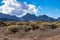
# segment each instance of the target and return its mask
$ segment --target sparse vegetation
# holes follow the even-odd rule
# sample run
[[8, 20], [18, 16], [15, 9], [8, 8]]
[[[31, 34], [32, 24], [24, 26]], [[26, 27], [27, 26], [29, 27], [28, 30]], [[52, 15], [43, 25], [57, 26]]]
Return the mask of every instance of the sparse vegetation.
[[29, 32], [32, 28], [32, 26], [26, 26], [25, 31], [25, 32]]
[[37, 22], [29, 22], [30, 27], [31, 26], [33, 26], [37, 25]]
[[8, 40], [8, 38], [4, 38], [3, 40]]
[[0, 27], [2, 27], [6, 26], [6, 22], [5, 24], [4, 22], [0, 20]]
[[57, 25], [53, 24], [48, 24], [46, 25], [45, 23], [44, 27], [48, 29], [54, 29], [58, 27]]
[[[54, 29], [60, 27], [60, 23], [58, 22], [8, 22], [4, 24], [7, 25], [8, 28], [7, 29], [14, 32], [15, 31], [17, 31], [20, 27], [20, 25], [24, 26], [24, 25], [26, 26], [21, 28], [26, 30], [24, 31], [30, 31], [31, 29], [34, 30], [41, 28], [40, 29], [46, 28], [44, 29]], [[1, 24], [3, 25], [4, 23], [2, 20], [0, 23]]]
[[12, 25], [16, 25], [16, 22], [10, 21], [8, 22], [6, 22], [7, 27], [8, 26]]
[[15, 25], [11, 25], [10, 27], [9, 25], [6, 31], [6, 32], [15, 33], [19, 31], [20, 27], [21, 26]]
[[[3, 33], [5, 33], [3, 34], [7, 36], [10, 35], [13, 37], [20, 37], [18, 38], [23, 37], [21, 38], [25, 37], [23, 38], [28, 37], [33, 37], [31, 38], [36, 37], [45, 37], [54, 36], [52, 35], [60, 34], [60, 22], [39, 22], [41, 21], [37, 22], [10, 22], [12, 21], [8, 22], [5, 22], [1, 21], [0, 23], [2, 26], [0, 27], [4, 29], [0, 29], [2, 32]], [[9, 40], [6, 38], [2, 39], [5, 40]], [[5, 23], [6, 27], [3, 27]], [[3, 32], [3, 30], [4, 30], [4, 31]], [[56, 34], [56, 32], [57, 32], [57, 33]]]

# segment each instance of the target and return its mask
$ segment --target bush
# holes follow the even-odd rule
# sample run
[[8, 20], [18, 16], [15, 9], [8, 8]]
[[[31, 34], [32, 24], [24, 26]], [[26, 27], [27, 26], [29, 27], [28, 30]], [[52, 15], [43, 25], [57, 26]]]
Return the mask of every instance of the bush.
[[51, 25], [45, 25], [46, 28], [51, 29], [49, 28], [54, 29], [58, 27], [58, 26], [54, 24], [49, 24]]
[[33, 26], [32, 30], [35, 30], [40, 28], [37, 26]]
[[40, 27], [34, 26], [27, 26], [26, 25], [25, 32], [29, 32], [31, 30], [35, 30], [39, 28]]
[[26, 26], [25, 30], [24, 28], [25, 32], [29, 32], [32, 28], [32, 26]]
[[15, 25], [17, 24], [13, 21], [9, 21], [5, 23], [8, 25], [6, 26]]
[[50, 25], [52, 29], [58, 28], [56, 27], [58, 26], [53, 24], [51, 25]]
[[4, 22], [0, 20], [0, 26], [3, 27], [1, 26], [6, 26], [6, 22], [5, 24]]
[[22, 25], [26, 25], [26, 22], [21, 22], [19, 23], [16, 24]]
[[19, 31], [20, 27], [17, 25], [12, 25], [8, 27], [6, 31], [10, 33], [15, 33]]
[[60, 28], [60, 22], [59, 22], [55, 24], [59, 27], [57, 28]]
[[3, 40], [8, 40], [8, 38], [4, 38]]
[[29, 25], [32, 26], [36, 26], [38, 24], [35, 22], [30, 22]]

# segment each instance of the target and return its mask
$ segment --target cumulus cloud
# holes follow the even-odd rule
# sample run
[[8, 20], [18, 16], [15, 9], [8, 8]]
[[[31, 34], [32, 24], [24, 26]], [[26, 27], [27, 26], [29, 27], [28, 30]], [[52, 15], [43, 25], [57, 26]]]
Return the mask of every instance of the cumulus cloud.
[[37, 6], [30, 4], [25, 3], [27, 2], [21, 2], [23, 3], [16, 1], [18, 0], [3, 0], [1, 3], [4, 5], [0, 6], [0, 13], [13, 15], [21, 17], [22, 16], [27, 14], [28, 13], [35, 14], [39, 12], [38, 7], [35, 7]]

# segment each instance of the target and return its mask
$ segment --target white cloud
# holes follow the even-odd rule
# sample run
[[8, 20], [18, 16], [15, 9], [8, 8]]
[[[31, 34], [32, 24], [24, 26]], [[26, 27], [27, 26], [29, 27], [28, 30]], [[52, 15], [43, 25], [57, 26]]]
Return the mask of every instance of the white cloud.
[[37, 13], [38, 11], [38, 10], [35, 5], [30, 4], [28, 5], [29, 9], [28, 7], [28, 12], [31, 12], [29, 13], [33, 12]]
[[34, 6], [36, 5], [28, 4], [25, 2], [22, 3], [17, 1], [18, 0], [4, 0], [0, 3], [4, 3], [2, 4], [4, 5], [0, 6], [0, 12], [4, 14], [8, 14], [12, 15], [21, 16], [26, 15], [28, 13], [34, 14], [38, 13], [39, 9], [38, 11], [38, 7]]

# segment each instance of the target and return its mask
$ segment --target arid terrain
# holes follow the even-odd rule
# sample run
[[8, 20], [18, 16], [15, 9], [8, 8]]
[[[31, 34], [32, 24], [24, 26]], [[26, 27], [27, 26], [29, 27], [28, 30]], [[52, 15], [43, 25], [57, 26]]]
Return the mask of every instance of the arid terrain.
[[[0, 30], [0, 40], [60, 40], [60, 26], [59, 28], [60, 23], [58, 22], [0, 22], [0, 27], [1, 25]], [[3, 25], [2, 26], [2, 24], [3, 24]]]

